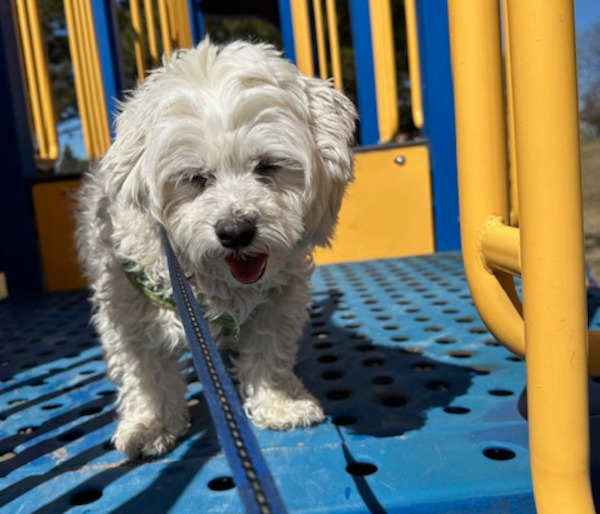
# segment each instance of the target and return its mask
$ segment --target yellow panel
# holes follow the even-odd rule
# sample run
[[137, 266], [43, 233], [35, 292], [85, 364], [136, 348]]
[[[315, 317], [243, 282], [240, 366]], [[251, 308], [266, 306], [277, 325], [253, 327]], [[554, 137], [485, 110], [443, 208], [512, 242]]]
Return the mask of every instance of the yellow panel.
[[81, 182], [74, 180], [38, 184], [33, 187], [33, 196], [46, 290], [53, 291], [79, 289], [84, 288], [86, 284], [81, 274], [77, 261], [73, 235], [75, 226], [74, 219], [75, 200], [74, 196]]
[[315, 257], [318, 264], [353, 261], [430, 253], [434, 251], [433, 217], [431, 193], [429, 155], [428, 149], [421, 145], [364, 151], [356, 154], [356, 180], [349, 188], [341, 210], [339, 223], [332, 249], [318, 249]]

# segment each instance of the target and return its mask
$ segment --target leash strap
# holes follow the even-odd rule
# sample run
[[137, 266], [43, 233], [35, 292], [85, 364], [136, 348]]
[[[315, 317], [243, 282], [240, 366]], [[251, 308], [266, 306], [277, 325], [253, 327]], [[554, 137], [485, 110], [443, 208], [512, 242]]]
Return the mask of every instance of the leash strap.
[[230, 376], [222, 360], [189, 284], [176, 258], [165, 230], [161, 224], [160, 229], [167, 258], [170, 276], [173, 287], [175, 303], [183, 325], [194, 364], [200, 380], [203, 385], [206, 398], [221, 446], [231, 466], [234, 481], [248, 514], [283, 514], [287, 511], [284, 506], [256, 439], [251, 429]]

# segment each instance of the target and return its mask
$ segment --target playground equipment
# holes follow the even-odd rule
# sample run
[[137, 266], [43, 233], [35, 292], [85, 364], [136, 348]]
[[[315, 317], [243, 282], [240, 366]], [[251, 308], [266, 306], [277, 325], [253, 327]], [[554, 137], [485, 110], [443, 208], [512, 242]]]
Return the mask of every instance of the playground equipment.
[[[324, 253], [314, 280], [314, 300], [297, 371], [324, 405], [329, 421], [319, 427], [287, 433], [256, 432], [285, 504], [291, 511], [358, 512], [595, 512], [590, 484], [598, 485], [598, 440], [598, 411], [589, 409], [588, 390], [598, 395], [598, 384], [587, 377], [599, 373], [600, 294], [586, 289], [584, 280], [573, 10], [571, 0], [492, 1], [448, 0], [448, 18], [442, 4], [419, 0], [405, 0], [410, 65], [412, 120], [422, 136], [407, 143], [393, 142], [399, 125], [393, 61], [392, 14], [388, 2], [352, 0], [348, 3], [354, 44], [358, 104], [362, 119], [356, 184], [344, 208], [335, 253]], [[0, 303], [0, 471], [0, 510], [30, 512], [153, 510], [240, 512], [241, 505], [209, 423], [202, 389], [186, 362], [193, 424], [189, 434], [166, 459], [147, 463], [127, 463], [107, 444], [113, 431], [113, 387], [105, 380], [101, 354], [89, 325], [84, 292], [40, 293], [44, 268], [46, 290], [72, 289], [76, 275], [68, 262], [69, 191], [77, 188], [77, 178], [36, 182], [33, 186], [43, 265], [39, 265], [28, 202], [17, 194], [34, 172], [34, 154], [44, 162], [56, 157], [51, 118], [43, 109], [49, 79], [43, 65], [26, 67], [38, 151], [32, 150], [16, 46], [18, 26], [27, 63], [39, 62], [41, 45], [35, 39], [36, 1], [1, 4], [0, 64], [9, 80], [0, 82], [0, 99], [13, 130], [0, 144], [14, 172], [3, 178], [1, 216], [15, 221], [2, 228], [3, 260], [11, 297]], [[73, 45], [82, 53], [73, 57], [89, 157], [100, 156], [110, 137], [108, 118], [121, 85], [111, 2], [65, 2]], [[338, 19], [334, 2], [281, 0], [277, 6], [285, 53], [307, 73], [332, 75], [338, 88], [345, 85], [340, 69]], [[134, 27], [160, 25], [162, 43], [183, 46], [203, 36], [203, 13], [190, 2], [159, 2], [155, 21], [149, 21], [151, 2], [130, 2]], [[136, 39], [137, 74], [143, 80], [143, 62], [156, 60], [158, 33]], [[447, 251], [458, 249], [457, 161], [462, 254]], [[28, 299], [17, 293], [38, 291]]]

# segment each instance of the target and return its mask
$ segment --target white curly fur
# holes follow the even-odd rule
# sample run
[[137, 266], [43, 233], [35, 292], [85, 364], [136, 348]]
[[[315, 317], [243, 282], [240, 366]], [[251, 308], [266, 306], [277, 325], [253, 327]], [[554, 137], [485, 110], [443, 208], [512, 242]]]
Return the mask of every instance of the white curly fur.
[[[257, 426], [288, 430], [324, 420], [322, 408], [294, 374], [297, 345], [307, 314], [313, 248], [329, 244], [347, 183], [353, 179], [350, 147], [356, 116], [353, 104], [327, 82], [304, 76], [270, 45], [236, 42], [220, 47], [206, 40], [193, 49], [177, 52], [128, 96], [117, 119], [115, 141], [99, 165], [86, 176], [79, 198], [78, 246], [92, 290], [93, 320], [102, 341], [110, 378], [119, 385], [116, 447], [130, 457], [158, 455], [170, 449], [190, 425], [184, 397], [185, 385], [177, 362], [187, 346], [178, 315], [151, 302], [127, 280], [122, 264], [130, 260], [140, 265], [155, 283], [163, 283], [167, 295], [171, 290], [165, 258], [156, 224], [164, 224], [181, 263], [209, 321], [227, 313], [239, 327], [235, 338], [227, 337], [219, 323], [210, 324], [220, 349], [233, 345], [235, 353], [232, 372], [237, 379], [246, 412]], [[233, 251], [223, 246], [214, 228], [221, 219], [234, 223], [249, 218], [256, 224], [256, 235], [248, 247]], [[224, 258], [234, 252], [238, 257], [269, 254], [264, 274], [251, 284], [237, 280]]]

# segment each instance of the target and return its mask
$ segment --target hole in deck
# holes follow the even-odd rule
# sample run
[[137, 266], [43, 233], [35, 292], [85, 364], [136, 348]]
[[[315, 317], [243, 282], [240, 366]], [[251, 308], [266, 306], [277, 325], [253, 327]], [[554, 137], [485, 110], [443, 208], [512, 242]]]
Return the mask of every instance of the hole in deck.
[[503, 389], [492, 389], [494, 390], [489, 390], [488, 393], [493, 396], [504, 397], [509, 396], [513, 396], [514, 392], [509, 390]]
[[3, 462], [7, 461], [15, 457], [17, 455], [11, 450], [6, 450], [0, 449], [0, 463]]
[[224, 491], [229, 490], [235, 487], [235, 484], [232, 477], [228, 476], [218, 477], [213, 479], [208, 482], [208, 488], [214, 491]]
[[84, 436], [85, 434], [83, 431], [79, 430], [72, 430], [60, 435], [58, 438], [59, 441], [68, 442], [74, 441]]
[[366, 462], [353, 462], [346, 467], [346, 471], [350, 474], [354, 476], [367, 476], [375, 473], [378, 469], [376, 465]]
[[70, 500], [70, 504], [74, 506], [81, 505], [86, 505], [94, 502], [101, 498], [103, 493], [101, 489], [91, 488], [89, 489], [85, 489], [77, 492], [72, 496]]
[[490, 447], [483, 450], [483, 455], [491, 460], [504, 461], [510, 460], [516, 457], [516, 453], [513, 451], [505, 448], [497, 447]]
[[445, 413], [461, 415], [471, 412], [469, 408], [464, 407], [460, 406], [448, 406], [444, 408]]

